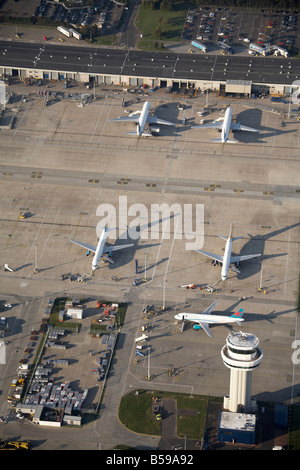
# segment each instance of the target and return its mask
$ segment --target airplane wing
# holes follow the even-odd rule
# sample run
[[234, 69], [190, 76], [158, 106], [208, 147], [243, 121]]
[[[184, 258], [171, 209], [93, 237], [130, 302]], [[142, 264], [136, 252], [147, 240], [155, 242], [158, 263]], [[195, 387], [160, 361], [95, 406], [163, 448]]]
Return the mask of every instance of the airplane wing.
[[238, 141], [233, 139], [229, 139], [227, 138], [225, 142], [221, 139], [211, 139], [211, 142], [216, 143], [232, 143], [230, 144], [238, 143]]
[[138, 122], [139, 118], [140, 117], [135, 115], [133, 116], [121, 116], [117, 118], [109, 119], [109, 121], [113, 121], [126, 122], [134, 122], [134, 123]]
[[201, 321], [198, 322], [201, 327], [202, 327], [209, 337], [212, 337], [212, 334], [209, 328], [209, 324]]
[[232, 256], [230, 260], [231, 263], [234, 263], [247, 260], [250, 259], [261, 256], [261, 254], [254, 254], [252, 255], [246, 255], [236, 256]]
[[105, 247], [103, 251], [103, 254], [113, 252], [111, 251], [116, 251], [121, 249], [128, 248], [134, 245], [132, 244], [128, 244], [124, 245], [120, 245], [116, 246]]
[[235, 123], [231, 122], [231, 130], [236, 131], [244, 131], [255, 132], [260, 133], [260, 130], [245, 126], [239, 123]]
[[126, 135], [130, 135], [135, 136], [135, 137], [140, 135], [144, 137], [150, 137], [153, 135], [149, 132], [143, 131], [142, 134], [137, 134], [137, 132], [127, 132]]
[[222, 121], [218, 121], [220, 122], [216, 122], [204, 124], [200, 125], [192, 126], [193, 129], [198, 128], [207, 128], [222, 129], [223, 123]]
[[73, 240], [70, 240], [71, 242], [80, 246], [81, 247], [86, 248], [84, 249], [89, 250], [95, 253], [97, 247], [93, 245], [91, 245], [84, 243]]
[[149, 116], [148, 114], [147, 122], [150, 124], [160, 124], [165, 125], [176, 126], [176, 124], [168, 121], [166, 121], [156, 117], [157, 116]]
[[217, 301], [214, 302], [202, 313], [206, 314], [210, 314], [213, 310], [215, 306], [217, 303]]
[[200, 250], [194, 250], [197, 251], [199, 253], [203, 254], [211, 258], [220, 262], [221, 263], [223, 263], [223, 256], [214, 254], [212, 253], [207, 252]]

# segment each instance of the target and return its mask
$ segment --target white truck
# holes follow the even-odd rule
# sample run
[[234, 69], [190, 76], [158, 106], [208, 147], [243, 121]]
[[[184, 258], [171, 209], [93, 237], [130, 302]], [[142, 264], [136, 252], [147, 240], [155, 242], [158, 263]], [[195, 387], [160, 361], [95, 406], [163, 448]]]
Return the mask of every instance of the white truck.
[[140, 336], [141, 337], [136, 338], [135, 342], [143, 342], [147, 340], [148, 338], [148, 336], [144, 334]]
[[72, 32], [68, 29], [62, 26], [59, 26], [58, 25], [57, 30], [63, 34], [68, 37], [72, 37]]

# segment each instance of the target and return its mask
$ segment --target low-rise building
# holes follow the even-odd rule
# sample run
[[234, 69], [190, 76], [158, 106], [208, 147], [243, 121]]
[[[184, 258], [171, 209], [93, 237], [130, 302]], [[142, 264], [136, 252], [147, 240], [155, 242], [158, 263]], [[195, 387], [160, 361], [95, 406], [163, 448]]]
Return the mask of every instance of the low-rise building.
[[257, 419], [255, 414], [239, 413], [232, 412], [222, 411], [219, 416], [218, 431], [217, 437], [219, 442], [236, 443], [254, 445], [256, 436], [256, 421]]

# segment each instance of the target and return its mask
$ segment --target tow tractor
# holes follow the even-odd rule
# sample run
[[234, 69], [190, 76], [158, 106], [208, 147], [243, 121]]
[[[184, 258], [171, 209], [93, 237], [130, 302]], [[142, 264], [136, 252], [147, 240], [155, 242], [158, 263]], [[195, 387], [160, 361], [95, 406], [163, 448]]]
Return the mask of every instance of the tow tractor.
[[0, 444], [0, 450], [28, 450], [29, 448], [29, 443], [24, 441], [6, 441], [8, 442], [1, 441]]

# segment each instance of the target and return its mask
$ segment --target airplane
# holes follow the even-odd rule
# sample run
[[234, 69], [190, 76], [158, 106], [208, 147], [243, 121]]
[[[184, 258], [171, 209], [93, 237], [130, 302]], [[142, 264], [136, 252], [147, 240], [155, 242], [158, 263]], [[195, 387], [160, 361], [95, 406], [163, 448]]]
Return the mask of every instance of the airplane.
[[219, 263], [222, 264], [221, 278], [224, 282], [228, 276], [228, 271], [229, 267], [235, 272], [240, 273], [237, 267], [239, 262], [261, 256], [261, 254], [245, 255], [231, 256], [232, 246], [232, 242], [239, 239], [243, 237], [238, 237], [232, 238], [233, 230], [233, 224], [230, 225], [230, 230], [228, 240], [225, 236], [217, 235], [221, 238], [226, 241], [225, 251], [224, 252], [224, 256], [211, 253], [200, 250], [196, 250], [197, 252], [205, 255], [213, 259], [215, 265]]
[[160, 119], [155, 116], [149, 116], [150, 102], [146, 101], [143, 106], [142, 110], [134, 112], [130, 116], [126, 117], [120, 117], [115, 119], [111, 119], [108, 121], [128, 122], [132, 122], [136, 123], [136, 132], [127, 132], [128, 135], [146, 136], [147, 137], [153, 134], [144, 130], [146, 123], [153, 124], [160, 124], [167, 125], [176, 126], [176, 124]]
[[260, 133], [260, 130], [259, 130], [245, 126], [239, 123], [232, 123], [232, 108], [228, 107], [225, 112], [225, 116], [218, 119], [212, 123], [194, 126], [191, 128], [215, 128], [221, 130], [221, 139], [212, 139], [211, 142], [218, 143], [237, 143], [238, 141], [234, 139], [228, 139], [229, 132], [230, 130], [235, 131], [244, 131], [255, 132]]
[[179, 313], [174, 316], [174, 319], [181, 320], [183, 325], [186, 320], [196, 323], [196, 325], [194, 325], [194, 329], [199, 329], [202, 327], [208, 336], [213, 337], [209, 327], [210, 324], [220, 324], [237, 323], [240, 327], [243, 320], [243, 309], [237, 310], [234, 314], [230, 316], [220, 315], [211, 315], [211, 313], [218, 301], [214, 301], [203, 313]]
[[131, 247], [134, 244], [128, 244], [124, 245], [116, 246], [105, 247], [106, 239], [108, 235], [108, 229], [107, 224], [104, 229], [99, 228], [102, 232], [98, 242], [97, 246], [91, 245], [74, 240], [70, 240], [71, 242], [80, 246], [86, 249], [86, 250], [94, 252], [95, 254], [92, 261], [92, 270], [95, 271], [98, 266], [101, 255], [108, 261], [113, 264], [113, 260], [105, 254], [110, 254], [114, 251]]

